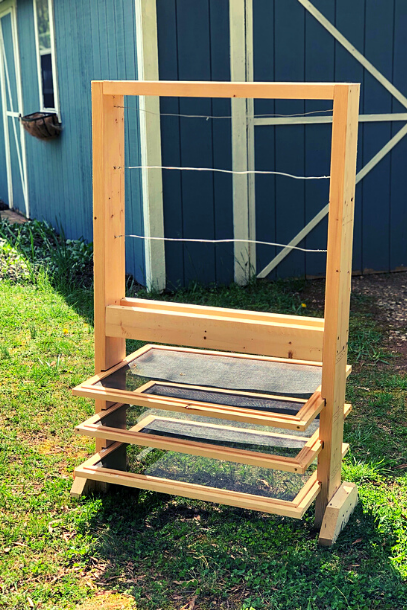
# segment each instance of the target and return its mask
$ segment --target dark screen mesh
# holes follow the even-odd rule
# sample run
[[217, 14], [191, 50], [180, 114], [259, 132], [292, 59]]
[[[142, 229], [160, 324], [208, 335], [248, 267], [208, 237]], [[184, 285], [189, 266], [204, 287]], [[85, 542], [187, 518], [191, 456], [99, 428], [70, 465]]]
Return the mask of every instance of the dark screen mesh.
[[155, 380], [216, 388], [267, 393], [306, 398], [310, 397], [321, 383], [321, 366], [301, 365], [260, 360], [253, 358], [242, 358], [225, 355], [215, 356], [210, 354], [153, 348], [132, 360], [129, 364], [95, 384], [97, 386], [133, 391], [149, 380]]

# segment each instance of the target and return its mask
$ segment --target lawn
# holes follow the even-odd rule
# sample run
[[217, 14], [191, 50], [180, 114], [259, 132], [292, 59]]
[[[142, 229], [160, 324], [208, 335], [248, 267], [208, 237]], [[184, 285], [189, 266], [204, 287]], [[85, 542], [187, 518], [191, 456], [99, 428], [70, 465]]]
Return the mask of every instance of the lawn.
[[[0, 366], [1, 382], [0, 441], [0, 608], [54, 610], [79, 608], [171, 610], [248, 609], [287, 610], [372, 609], [401, 610], [407, 607], [407, 428], [406, 398], [407, 376], [396, 368], [397, 356], [386, 346], [387, 327], [378, 320], [370, 298], [357, 295], [352, 302], [350, 361], [355, 367], [348, 384], [347, 400], [355, 406], [345, 425], [345, 440], [352, 446], [344, 461], [342, 478], [359, 484], [360, 503], [333, 549], [319, 549], [311, 506], [302, 522], [198, 501], [112, 487], [109, 493], [73, 500], [69, 497], [73, 468], [94, 452], [93, 440], [73, 434], [74, 426], [93, 414], [92, 401], [73, 397], [69, 389], [93, 374], [92, 292], [88, 274], [89, 248], [79, 242], [67, 243], [41, 224], [12, 229], [0, 223]], [[321, 315], [319, 300], [313, 298], [315, 283], [294, 282], [253, 282], [246, 288], [203, 288], [196, 286], [165, 297], [180, 301], [288, 313]]]

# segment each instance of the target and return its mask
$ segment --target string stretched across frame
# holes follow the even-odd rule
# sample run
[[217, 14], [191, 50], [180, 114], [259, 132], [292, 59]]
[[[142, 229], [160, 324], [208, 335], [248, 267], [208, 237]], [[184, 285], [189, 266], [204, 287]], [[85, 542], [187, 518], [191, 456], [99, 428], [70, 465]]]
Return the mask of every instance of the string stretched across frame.
[[[182, 171], [213, 172], [236, 175], [273, 175], [298, 180], [326, 180], [330, 179], [330, 175], [314, 176], [300, 176], [284, 172], [272, 170], [230, 170], [218, 168], [189, 167], [154, 165], [138, 165], [136, 166], [125, 166], [124, 169]], [[326, 253], [327, 249], [313, 249], [274, 242], [246, 239], [208, 239], [186, 238], [174, 238], [158, 236], [146, 236], [135, 234], [124, 234], [115, 236], [115, 238], [121, 238], [126, 237], [149, 241], [183, 242], [192, 243], [222, 244], [231, 243], [242, 243], [269, 246], [289, 249], [309, 253]], [[152, 114], [162, 117], [173, 117], [203, 119], [207, 120], [212, 119], [232, 119], [232, 116], [198, 115], [171, 113], [159, 113], [144, 109], [140, 109], [141, 112]], [[289, 118], [320, 114], [323, 113], [332, 113], [332, 109], [328, 109], [288, 115], [278, 114], [268, 114], [246, 115], [246, 118], [251, 118], [284, 117]], [[115, 106], [118, 108], [128, 108], [125, 106]], [[114, 169], [122, 169], [120, 166]]]

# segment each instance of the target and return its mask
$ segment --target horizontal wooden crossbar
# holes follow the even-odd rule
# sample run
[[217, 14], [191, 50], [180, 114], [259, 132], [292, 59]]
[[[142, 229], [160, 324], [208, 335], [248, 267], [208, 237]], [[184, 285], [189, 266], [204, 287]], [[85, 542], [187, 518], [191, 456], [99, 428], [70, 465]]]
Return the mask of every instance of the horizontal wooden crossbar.
[[232, 98], [277, 99], [299, 99], [303, 100], [310, 99], [320, 99], [327, 100], [334, 99], [335, 91], [342, 89], [347, 91], [350, 84], [336, 83], [276, 83], [258, 82], [252, 83], [201, 81], [197, 82], [185, 81], [101, 81], [104, 95], [113, 95], [179, 97]]
[[151, 341], [168, 344], [181, 345], [211, 349], [220, 349], [252, 354], [318, 362], [322, 361], [323, 321], [310, 319], [301, 322], [301, 317], [287, 316], [275, 316], [271, 314], [257, 314], [253, 313], [222, 311], [216, 308], [200, 308], [163, 306], [159, 303], [155, 303], [155, 309], [150, 305], [145, 307], [145, 301], [130, 304], [126, 301], [125, 305], [111, 305], [106, 308], [106, 336]]
[[167, 311], [205, 315], [213, 315], [218, 317], [243, 319], [261, 322], [261, 321], [285, 324], [293, 323], [291, 324], [307, 327], [324, 328], [324, 319], [314, 317], [282, 314], [234, 309], [219, 307], [214, 307], [165, 301], [160, 301], [147, 299], [129, 298], [127, 297], [120, 300], [120, 305], [135, 308], [140, 307], [144, 309], [160, 309]]
[[260, 496], [177, 481], [145, 475], [135, 474], [97, 466], [98, 462], [120, 447], [122, 443], [114, 443], [107, 450], [103, 450], [95, 455], [75, 470], [75, 476], [120, 485], [197, 499], [274, 514], [300, 519], [319, 492], [320, 484], [317, 480], [316, 472], [312, 475], [296, 497], [293, 502], [268, 498]]
[[[115, 406], [106, 411], [101, 412], [98, 419], [91, 418], [75, 428], [78, 433], [97, 438], [173, 451], [186, 454], [194, 455], [278, 470], [303, 474], [321, 451], [322, 446], [318, 431], [308, 440], [303, 449], [299, 450], [298, 458], [292, 458], [247, 450], [241, 450], [214, 444], [143, 433], [144, 428], [155, 421], [172, 422], [179, 423], [183, 421], [151, 415], [143, 419], [140, 423], [128, 430], [119, 429], [109, 426], [100, 426], [104, 419], [123, 406]], [[188, 422], [190, 426], [197, 425], [221, 430], [236, 431], [247, 436], [254, 435], [261, 435], [273, 438], [281, 437], [298, 439], [300, 437], [292, 437], [259, 431], [236, 428], [226, 428], [212, 424]]]

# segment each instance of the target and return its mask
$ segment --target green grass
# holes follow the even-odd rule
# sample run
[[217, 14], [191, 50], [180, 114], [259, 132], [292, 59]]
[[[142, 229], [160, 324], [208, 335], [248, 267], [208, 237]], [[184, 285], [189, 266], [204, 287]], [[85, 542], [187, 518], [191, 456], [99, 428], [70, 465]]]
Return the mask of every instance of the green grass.
[[[360, 503], [333, 549], [319, 549], [311, 508], [302, 522], [208, 503], [113, 487], [108, 494], [73, 500], [69, 497], [73, 468], [93, 452], [93, 440], [73, 435], [74, 426], [93, 414], [93, 402], [71, 396], [70, 389], [93, 373], [92, 297], [90, 288], [75, 278], [66, 284], [50, 262], [36, 257], [31, 281], [2, 280], [0, 286], [0, 546], [0, 608], [22, 610], [32, 607], [44, 610], [72, 609], [88, 599], [101, 609], [98, 594], [106, 590], [123, 594], [140, 610], [175, 610], [187, 605], [196, 596], [195, 609], [336, 610], [401, 610], [407, 607], [407, 456], [406, 375], [393, 373], [393, 360], [381, 346], [384, 328], [377, 327], [369, 299], [354, 299], [351, 326], [350, 359], [355, 369], [348, 382], [348, 399], [355, 406], [345, 425], [345, 439], [353, 447], [344, 462], [343, 477], [359, 485]], [[252, 283], [245, 289], [237, 287], [204, 289], [198, 286], [165, 297], [187, 302], [316, 315], [302, 293], [308, 289], [304, 282]], [[31, 256], [10, 239], [10, 246], [33, 269]], [[121, 608], [123, 597], [111, 597], [112, 608]]]

